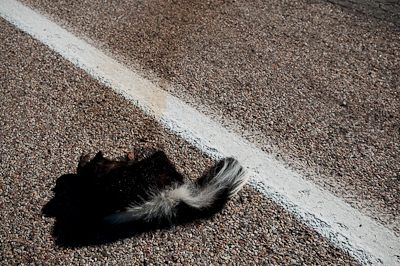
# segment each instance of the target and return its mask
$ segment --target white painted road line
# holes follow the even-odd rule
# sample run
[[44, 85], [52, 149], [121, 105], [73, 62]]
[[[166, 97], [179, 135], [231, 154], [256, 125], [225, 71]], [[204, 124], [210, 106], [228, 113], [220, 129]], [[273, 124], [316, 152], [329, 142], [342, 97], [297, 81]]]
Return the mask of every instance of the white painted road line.
[[74, 64], [87, 72], [101, 82], [119, 93], [159, 121], [165, 126], [214, 158], [229, 156], [233, 156], [239, 159], [248, 170], [251, 176], [251, 184], [257, 189], [284, 207], [306, 223], [315, 230], [357, 259], [365, 265], [400, 265], [400, 237], [393, 232], [353, 208], [340, 199], [305, 179], [297, 173], [286, 167], [247, 141], [229, 131], [179, 100], [163, 91], [147, 80], [136, 74], [102, 52], [32, 10], [13, 0], [0, 0], [0, 12], [1, 16], [46, 45]]

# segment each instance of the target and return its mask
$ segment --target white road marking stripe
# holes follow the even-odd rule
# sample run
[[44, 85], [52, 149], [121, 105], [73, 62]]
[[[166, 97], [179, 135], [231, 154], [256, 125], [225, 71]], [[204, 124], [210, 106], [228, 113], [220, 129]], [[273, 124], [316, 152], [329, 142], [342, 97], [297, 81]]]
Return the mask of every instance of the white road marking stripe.
[[32, 10], [13, 0], [0, 0], [0, 14], [4, 18], [43, 43], [77, 66], [81, 68], [98, 80], [119, 93], [159, 121], [165, 126], [214, 158], [229, 156], [233, 156], [239, 159], [248, 170], [251, 176], [251, 184], [279, 204], [283, 206], [318, 232], [357, 259], [365, 265], [400, 265], [400, 237], [390, 230], [350, 206], [340, 199], [305, 179], [297, 173], [289, 169], [242, 138], [232, 133], [213, 121], [174, 97], [161, 90], [149, 81], [136, 74], [102, 52]]

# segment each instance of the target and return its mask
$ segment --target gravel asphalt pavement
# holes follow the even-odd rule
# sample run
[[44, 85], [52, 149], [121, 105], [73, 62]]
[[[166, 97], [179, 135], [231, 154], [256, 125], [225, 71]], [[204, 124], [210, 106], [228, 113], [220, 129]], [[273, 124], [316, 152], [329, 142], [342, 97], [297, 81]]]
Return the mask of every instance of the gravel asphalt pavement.
[[110, 52], [128, 66], [138, 69], [172, 94], [198, 108], [225, 126], [243, 135], [267, 152], [299, 171], [306, 171], [304, 175], [400, 234], [400, 163], [400, 95], [400, 28], [390, 22], [338, 5], [323, 1], [136, 1], [89, 1], [85, 2], [40, 0], [42, 1], [25, 1], [84, 38], [88, 38], [97, 46]]
[[[371, 4], [368, 12], [337, 1], [139, 1], [25, 1], [24, 2], [118, 59], [129, 67], [137, 70], [169, 92], [246, 138], [294, 169], [394, 231], [400, 233], [400, 42], [400, 32], [397, 13], [398, 1], [388, 1], [377, 6], [386, 13], [378, 16]], [[210, 220], [145, 232], [109, 230], [103, 237], [81, 238], [79, 228], [69, 234], [63, 233], [63, 223], [56, 218], [43, 216], [40, 209], [54, 197], [52, 189], [58, 179], [74, 173], [81, 153], [102, 150], [111, 158], [120, 157], [138, 146], [162, 148], [187, 178], [196, 178], [214, 162], [204, 154], [158, 124], [125, 99], [99, 83], [40, 43], [1, 19], [0, 118], [0, 169], [1, 261], [8, 265], [39, 264], [159, 265], [163, 264], [222, 265], [264, 264], [269, 265], [359, 265], [354, 259], [325, 240], [283, 209], [248, 186], [231, 201], [223, 212]]]

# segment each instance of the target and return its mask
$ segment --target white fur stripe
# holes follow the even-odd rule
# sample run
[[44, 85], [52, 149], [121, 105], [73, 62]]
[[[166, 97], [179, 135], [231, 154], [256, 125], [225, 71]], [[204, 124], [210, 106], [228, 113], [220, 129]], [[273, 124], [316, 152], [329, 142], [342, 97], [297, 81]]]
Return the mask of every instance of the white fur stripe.
[[182, 201], [194, 208], [201, 209], [211, 207], [221, 192], [229, 188], [229, 197], [233, 196], [244, 186], [247, 181], [247, 176], [238, 161], [235, 160], [230, 162], [225, 158], [223, 166], [219, 172], [209, 180], [209, 183], [200, 188], [195, 184], [185, 184], [181, 186], [158, 192], [153, 192], [149, 200], [141, 204], [131, 205], [123, 212], [119, 212], [106, 217], [105, 220], [115, 224], [128, 222], [141, 219], [148, 221], [159, 218], [171, 219], [176, 215], [176, 211], [175, 207]]

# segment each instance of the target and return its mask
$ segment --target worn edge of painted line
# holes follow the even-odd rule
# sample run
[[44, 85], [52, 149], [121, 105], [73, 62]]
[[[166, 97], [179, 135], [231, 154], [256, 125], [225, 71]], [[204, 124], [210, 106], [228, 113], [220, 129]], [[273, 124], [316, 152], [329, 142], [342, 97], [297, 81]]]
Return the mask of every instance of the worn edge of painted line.
[[0, 15], [14, 25], [43, 43], [69, 61], [132, 102], [146, 113], [159, 121], [167, 128], [171, 130], [213, 158], [233, 156], [240, 160], [249, 172], [251, 185], [302, 220], [319, 233], [365, 265], [398, 265], [400, 261], [400, 238], [395, 232], [388, 229], [374, 220], [364, 215], [340, 199], [311, 182], [306, 180], [299, 174], [288, 168], [250, 143], [164, 91], [92, 46], [31, 9], [14, 0], [0, 0]]

